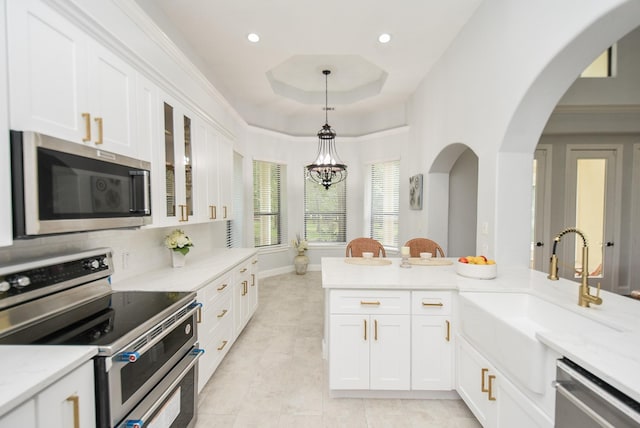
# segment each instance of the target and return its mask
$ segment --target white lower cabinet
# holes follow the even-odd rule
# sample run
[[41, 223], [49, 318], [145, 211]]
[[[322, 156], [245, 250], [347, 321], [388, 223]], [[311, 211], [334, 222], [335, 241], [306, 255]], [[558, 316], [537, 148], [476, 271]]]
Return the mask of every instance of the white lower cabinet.
[[333, 311], [330, 315], [330, 336], [329, 353], [330, 389], [355, 390], [361, 389], [384, 390], [408, 390], [410, 386], [410, 340], [409, 291], [372, 291], [332, 290], [330, 297]]
[[411, 390], [450, 390], [454, 388], [453, 377], [453, 360], [454, 348], [452, 327], [453, 301], [450, 291], [413, 291], [412, 295], [411, 322]]
[[457, 391], [482, 425], [486, 428], [495, 427], [506, 428], [510, 427], [533, 428], [552, 427], [553, 423], [541, 410], [521, 393], [505, 376], [491, 365], [488, 360], [463, 338], [458, 336], [456, 349], [458, 373], [457, 380]]
[[198, 291], [198, 300], [202, 305], [198, 334], [199, 346], [206, 351], [199, 359], [198, 382], [198, 393], [202, 390], [231, 346], [234, 339], [232, 297], [232, 274], [227, 274], [213, 281]]
[[236, 335], [240, 334], [255, 311], [257, 304], [257, 284], [255, 281], [255, 273], [252, 278], [251, 271], [251, 260], [237, 266], [234, 271], [234, 291], [233, 300], [234, 326]]
[[[87, 427], [95, 426], [95, 394], [94, 385], [93, 362], [88, 361], [72, 372], [40, 392], [35, 399], [37, 427], [42, 428], [64, 428]], [[21, 423], [19, 426], [29, 426]], [[3, 427], [4, 419], [0, 423]]]

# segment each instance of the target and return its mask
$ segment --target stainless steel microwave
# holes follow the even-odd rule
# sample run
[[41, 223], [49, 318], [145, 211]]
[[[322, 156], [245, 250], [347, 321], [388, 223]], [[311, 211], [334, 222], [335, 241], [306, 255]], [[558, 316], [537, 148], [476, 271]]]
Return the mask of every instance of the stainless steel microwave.
[[150, 195], [150, 163], [45, 135], [33, 132], [11, 130], [10, 136], [12, 176], [13, 228], [14, 238], [105, 229], [138, 227], [151, 222]]

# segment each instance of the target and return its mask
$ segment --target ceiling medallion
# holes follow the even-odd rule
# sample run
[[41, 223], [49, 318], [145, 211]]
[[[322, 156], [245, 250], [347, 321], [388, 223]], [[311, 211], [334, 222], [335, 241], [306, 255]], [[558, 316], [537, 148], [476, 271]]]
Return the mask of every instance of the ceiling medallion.
[[325, 123], [322, 128], [318, 133], [318, 151], [316, 159], [313, 163], [306, 166], [308, 178], [328, 189], [332, 185], [345, 180], [347, 176], [347, 167], [340, 159], [335, 148], [335, 138], [336, 134], [328, 123], [328, 75], [332, 72], [329, 70], [323, 70], [322, 72], [325, 76]]

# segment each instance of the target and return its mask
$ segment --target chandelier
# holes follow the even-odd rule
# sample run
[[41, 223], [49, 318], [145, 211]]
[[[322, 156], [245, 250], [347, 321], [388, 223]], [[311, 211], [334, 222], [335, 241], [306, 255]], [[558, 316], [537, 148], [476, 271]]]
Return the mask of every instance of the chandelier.
[[317, 183], [323, 185], [327, 190], [332, 185], [340, 182], [346, 179], [347, 175], [347, 167], [340, 159], [335, 148], [335, 138], [336, 134], [328, 123], [328, 83], [327, 85], [328, 75], [332, 72], [329, 70], [323, 70], [322, 72], [325, 76], [325, 123], [322, 128], [318, 133], [318, 152], [313, 163], [306, 166], [308, 177]]

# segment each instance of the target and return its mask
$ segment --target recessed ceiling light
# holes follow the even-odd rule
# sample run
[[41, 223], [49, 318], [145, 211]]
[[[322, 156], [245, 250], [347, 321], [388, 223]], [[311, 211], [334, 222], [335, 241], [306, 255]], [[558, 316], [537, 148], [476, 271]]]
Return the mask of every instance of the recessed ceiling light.
[[387, 33], [383, 33], [379, 35], [378, 40], [380, 43], [385, 44], [391, 41], [391, 35]]
[[247, 38], [250, 42], [255, 43], [259, 42], [260, 38], [261, 37], [257, 34], [255, 33], [251, 33], [247, 35]]

